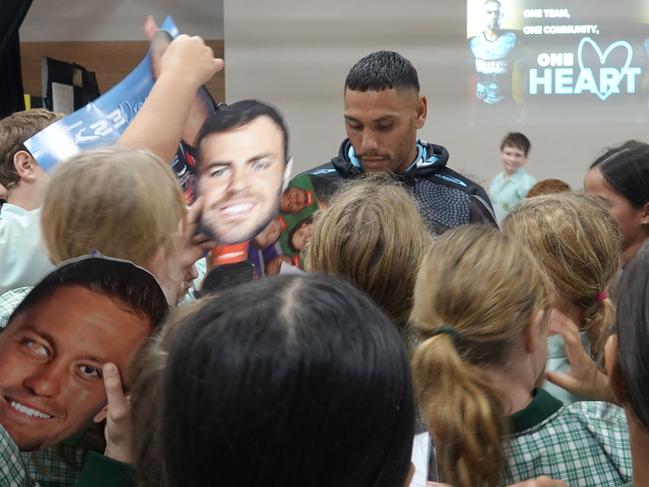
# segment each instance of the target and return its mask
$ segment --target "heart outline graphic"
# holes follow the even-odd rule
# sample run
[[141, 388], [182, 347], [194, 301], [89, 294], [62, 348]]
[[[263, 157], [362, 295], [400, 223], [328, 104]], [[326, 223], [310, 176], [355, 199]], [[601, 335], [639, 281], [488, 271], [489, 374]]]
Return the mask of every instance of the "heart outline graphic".
[[591, 45], [597, 54], [602, 65], [604, 64], [609, 54], [615, 49], [619, 47], [625, 47], [627, 50], [627, 58], [625, 64], [621, 69], [614, 84], [610, 84], [609, 90], [606, 93], [602, 94], [598, 88], [596, 95], [603, 101], [604, 101], [612, 94], [614, 89], [619, 87], [619, 85], [624, 75], [623, 71], [630, 68], [633, 54], [632, 46], [628, 42], [620, 40], [612, 43], [608, 47], [603, 53], [595, 41], [589, 37], [585, 37], [581, 39], [578, 48], [578, 61], [580, 70], [589, 69], [584, 66], [583, 61], [582, 54], [584, 46], [587, 42]]

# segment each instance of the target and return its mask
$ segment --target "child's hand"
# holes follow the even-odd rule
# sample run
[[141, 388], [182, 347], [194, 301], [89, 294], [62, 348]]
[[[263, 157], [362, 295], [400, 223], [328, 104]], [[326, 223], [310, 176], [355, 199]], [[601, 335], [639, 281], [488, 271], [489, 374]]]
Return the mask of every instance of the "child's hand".
[[593, 400], [599, 400], [613, 402], [613, 396], [608, 377], [597, 366], [586, 351], [581, 341], [577, 325], [571, 320], [557, 310], [553, 310], [550, 319], [550, 331], [561, 335], [565, 343], [565, 352], [571, 368], [568, 374], [553, 372], [546, 372], [546, 379], [573, 394]]
[[189, 83], [196, 90], [211, 79], [215, 73], [223, 69], [224, 64], [222, 59], [214, 58], [212, 49], [206, 45], [202, 38], [195, 36], [179, 35], [170, 44], [163, 55], [160, 64], [160, 77], [171, 74], [178, 83]]
[[132, 436], [130, 416], [130, 406], [128, 397], [124, 393], [118, 368], [113, 363], [106, 363], [103, 368], [103, 379], [107, 397], [107, 406], [94, 418], [95, 422], [100, 422], [106, 419], [105, 435], [106, 445], [104, 456], [129, 464], [132, 460]]

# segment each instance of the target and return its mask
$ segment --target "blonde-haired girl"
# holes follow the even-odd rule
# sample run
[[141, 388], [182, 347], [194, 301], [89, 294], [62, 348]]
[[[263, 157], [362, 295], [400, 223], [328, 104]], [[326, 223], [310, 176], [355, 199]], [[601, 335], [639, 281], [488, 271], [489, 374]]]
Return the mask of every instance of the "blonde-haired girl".
[[96, 251], [108, 256], [129, 260], [148, 269], [158, 278], [170, 303], [175, 304], [180, 293], [186, 269], [182, 263], [183, 239], [187, 226], [187, 212], [178, 183], [170, 167], [156, 156], [146, 151], [121, 148], [117, 146], [80, 153], [56, 168], [48, 185], [41, 216], [42, 237], [50, 260], [55, 263]]
[[553, 287], [530, 251], [512, 237], [486, 226], [465, 226], [448, 232], [435, 241], [423, 261], [416, 283], [413, 321], [423, 341], [412, 357], [413, 376], [420, 405], [435, 441], [440, 480], [458, 487], [472, 487], [504, 485], [543, 475], [565, 481], [570, 485], [618, 485], [630, 480], [631, 468], [627, 429], [622, 410], [606, 403], [586, 402], [566, 406], [539, 387], [547, 357], [547, 324], [550, 311], [555, 302]]
[[[604, 202], [599, 197], [582, 193], [565, 193], [524, 200], [513, 209], [504, 221], [503, 230], [525, 245], [532, 253], [552, 281], [559, 297], [557, 307], [559, 311], [574, 322], [581, 330], [582, 340], [594, 357], [600, 357], [607, 337], [615, 320], [613, 303], [608, 297], [608, 287], [618, 272], [622, 251], [621, 238], [615, 221], [610, 215]], [[569, 368], [561, 335], [554, 335], [549, 338], [549, 360], [547, 366], [549, 371], [566, 373]], [[573, 402], [582, 398], [548, 383], [547, 390], [565, 402]]]
[[371, 296], [404, 333], [412, 307], [412, 298], [416, 274], [425, 251], [431, 242], [431, 238], [412, 198], [408, 191], [397, 183], [380, 176], [371, 176], [346, 184], [330, 201], [326, 209], [316, 216], [311, 242], [305, 252], [305, 267], [311, 271], [340, 276]]

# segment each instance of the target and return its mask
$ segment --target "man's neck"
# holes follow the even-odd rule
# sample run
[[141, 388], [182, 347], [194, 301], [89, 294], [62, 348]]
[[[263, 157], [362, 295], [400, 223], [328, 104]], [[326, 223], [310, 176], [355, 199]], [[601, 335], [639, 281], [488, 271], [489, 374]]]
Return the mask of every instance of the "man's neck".
[[494, 41], [499, 38], [501, 34], [501, 30], [499, 29], [494, 30], [490, 29], [486, 29], [484, 32], [486, 39], [490, 41]]
[[509, 180], [513, 178], [513, 176], [517, 175], [522, 168], [518, 167], [520, 168], [518, 168], [511, 172], [503, 171], [503, 176], [505, 180]]
[[505, 401], [504, 406], [506, 415], [511, 415], [527, 407], [532, 400], [532, 393], [539, 383], [539, 375], [541, 375], [541, 371], [537, 370], [532, 359], [524, 349], [522, 344], [517, 344], [512, 347], [506, 363], [501, 366], [487, 368], [486, 373], [490, 380], [491, 386], [497, 390]]
[[520, 374], [513, 374], [508, 372], [508, 370], [499, 368], [488, 369], [487, 373], [491, 378], [491, 384], [500, 394], [505, 400], [504, 406], [506, 415], [511, 415], [526, 408], [532, 400], [532, 395], [533, 387], [529, 385], [529, 381], [521, 380]]
[[402, 173], [418, 158], [419, 154], [419, 147], [416, 141], [408, 155], [408, 156], [404, 162], [398, 167], [397, 173]]
[[6, 202], [13, 205], [21, 208], [27, 211], [31, 211], [37, 209], [41, 206], [41, 201], [32, 195], [20, 190], [13, 190], [9, 192]]
[[[639, 241], [629, 244], [627, 248], [623, 252], [621, 262], [624, 267], [628, 262], [632, 260], [647, 240], [646, 238], [644, 239], [639, 239]], [[645, 236], [649, 239], [649, 234]]]

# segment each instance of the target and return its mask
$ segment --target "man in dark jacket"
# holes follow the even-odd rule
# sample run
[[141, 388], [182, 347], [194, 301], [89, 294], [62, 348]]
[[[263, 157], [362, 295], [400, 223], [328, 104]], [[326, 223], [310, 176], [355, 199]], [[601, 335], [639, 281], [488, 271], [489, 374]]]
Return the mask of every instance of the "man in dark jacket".
[[423, 127], [427, 113], [427, 100], [420, 92], [417, 72], [410, 62], [396, 52], [378, 51], [363, 58], [353, 66], [346, 79], [344, 97], [346, 130], [348, 138], [342, 142], [338, 155], [325, 165], [309, 170], [309, 174], [324, 177], [336, 183], [358, 176], [366, 172], [391, 172], [409, 188], [417, 202], [421, 213], [429, 229], [436, 234], [466, 223], [496, 223], [487, 194], [481, 186], [447, 167], [448, 151], [442, 146], [427, 143], [417, 138], [417, 130]]

